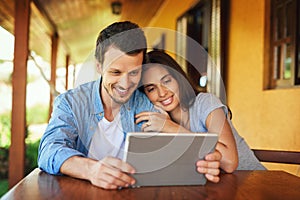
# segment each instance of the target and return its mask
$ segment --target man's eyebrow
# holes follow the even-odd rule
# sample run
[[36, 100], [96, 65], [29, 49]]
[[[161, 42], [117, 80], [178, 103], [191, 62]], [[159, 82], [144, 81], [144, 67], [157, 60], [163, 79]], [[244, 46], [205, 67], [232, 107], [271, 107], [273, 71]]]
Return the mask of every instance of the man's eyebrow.
[[134, 69], [129, 72], [135, 71], [138, 71], [143, 69], [139, 66]]
[[108, 67], [108, 71], [121, 71], [117, 68], [110, 67], [109, 69]]

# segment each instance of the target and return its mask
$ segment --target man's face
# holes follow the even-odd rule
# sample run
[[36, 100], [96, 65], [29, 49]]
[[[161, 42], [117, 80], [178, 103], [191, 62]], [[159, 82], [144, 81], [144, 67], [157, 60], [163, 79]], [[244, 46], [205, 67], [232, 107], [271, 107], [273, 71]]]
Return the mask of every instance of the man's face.
[[102, 66], [97, 66], [101, 68], [100, 69], [102, 77], [101, 94], [102, 99], [104, 103], [108, 103], [112, 101], [118, 104], [123, 104], [127, 102], [132, 94], [137, 89], [141, 76], [143, 56], [143, 52], [133, 55], [128, 55], [123, 52], [117, 48], [111, 46], [104, 55], [104, 60]]

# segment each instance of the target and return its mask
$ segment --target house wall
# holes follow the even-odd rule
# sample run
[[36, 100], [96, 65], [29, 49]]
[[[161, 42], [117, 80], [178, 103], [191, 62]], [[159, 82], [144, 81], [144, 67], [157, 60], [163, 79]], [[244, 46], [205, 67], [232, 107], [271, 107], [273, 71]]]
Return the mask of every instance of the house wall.
[[[285, 150], [293, 150], [300, 151], [300, 87], [287, 89], [265, 90], [263, 88], [264, 65], [265, 11], [266, 0], [231, 0], [230, 3], [229, 21], [228, 52], [226, 52], [228, 63], [227, 62], [228, 82], [226, 88], [227, 102], [233, 113], [233, 122], [240, 134], [247, 141], [251, 148], [255, 148]], [[163, 6], [149, 25], [153, 27], [161, 27], [176, 30], [176, 19], [195, 4], [195, 0], [177, 1], [166, 0]], [[299, 166], [271, 164], [264, 164], [270, 169], [283, 169], [295, 174], [299, 173]], [[175, 50], [175, 35], [170, 34], [166, 36], [167, 41], [166, 48]], [[159, 34], [147, 35], [149, 44], [153, 43], [159, 38]]]
[[[263, 90], [264, 54], [265, 23], [266, 1], [256, 0], [231, 0], [230, 12], [229, 35], [228, 42], [229, 46], [228, 51], [228, 74], [227, 95], [228, 103], [233, 113], [233, 121], [236, 127], [252, 148], [256, 148], [300, 151], [300, 87], [296, 87], [288, 89]], [[292, 172], [296, 173], [299, 170], [299, 166], [288, 166]], [[278, 167], [270, 164], [269, 168]]]
[[199, 1], [195, 0], [184, 0], [186, 1], [178, 0], [165, 0], [165, 1], [161, 8], [156, 14], [155, 16], [148, 25], [150, 31], [145, 31], [148, 43], [151, 46], [157, 42], [160, 38], [161, 34], [165, 34], [166, 38], [166, 44], [165, 49], [170, 52], [175, 52], [175, 48], [176, 48], [175, 44], [176, 38], [175, 39], [176, 21], [179, 16], [180, 16], [190, 8], [197, 2]]

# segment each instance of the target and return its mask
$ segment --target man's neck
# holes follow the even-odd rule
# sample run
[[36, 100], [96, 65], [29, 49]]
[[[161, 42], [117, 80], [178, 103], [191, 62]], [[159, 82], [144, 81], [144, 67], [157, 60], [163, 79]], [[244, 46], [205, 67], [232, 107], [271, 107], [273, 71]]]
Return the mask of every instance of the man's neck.
[[104, 117], [109, 121], [113, 121], [116, 115], [119, 113], [121, 105], [113, 101], [109, 95], [107, 93], [105, 89], [102, 90], [100, 85], [100, 97], [102, 101], [103, 105], [104, 113]]

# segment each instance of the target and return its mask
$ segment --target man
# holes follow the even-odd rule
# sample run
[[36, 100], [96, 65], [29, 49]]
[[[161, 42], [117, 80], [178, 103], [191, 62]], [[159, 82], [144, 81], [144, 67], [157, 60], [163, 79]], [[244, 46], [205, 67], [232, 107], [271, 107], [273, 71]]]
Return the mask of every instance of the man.
[[[63, 174], [82, 179], [89, 180], [92, 184], [105, 189], [115, 189], [119, 187], [127, 187], [136, 182], [130, 175], [135, 172], [133, 167], [122, 161], [124, 144], [124, 135], [126, 132], [141, 131], [140, 126], [135, 125], [134, 118], [135, 114], [148, 110], [154, 110], [153, 106], [145, 95], [136, 90], [141, 77], [142, 65], [145, 56], [147, 44], [143, 31], [135, 24], [130, 22], [119, 22], [111, 25], [100, 32], [97, 41], [95, 55], [97, 62], [97, 69], [101, 74], [101, 78], [96, 81], [84, 84], [57, 97], [54, 103], [52, 115], [47, 128], [41, 140], [39, 149], [38, 164], [41, 169], [51, 174]], [[212, 164], [201, 160], [203, 167], [204, 173], [211, 173], [209, 167], [219, 162], [221, 156], [218, 152], [210, 155], [216, 161]], [[211, 178], [218, 179], [218, 174], [215, 173], [216, 169], [212, 169], [213, 173]]]
[[[124, 132], [134, 131], [138, 131], [138, 127], [134, 123], [134, 114], [146, 110], [152, 110], [153, 107], [147, 98], [141, 94], [136, 89], [140, 80], [143, 60], [146, 52], [146, 40], [143, 31], [135, 24], [128, 22], [123, 22], [110, 25], [99, 34], [95, 54], [97, 61], [97, 68], [101, 73], [101, 78], [94, 82], [84, 84], [73, 90], [67, 92], [61, 95], [55, 100], [53, 113], [48, 126], [41, 140], [39, 151], [38, 163], [40, 168], [51, 174], [64, 174], [79, 178], [90, 180], [93, 184], [103, 188], [112, 189], [121, 186], [125, 187], [134, 183], [134, 179], [130, 177], [127, 173], [133, 173], [134, 169], [129, 165], [121, 161], [123, 144]], [[98, 138], [104, 138], [107, 140], [102, 140]]]

